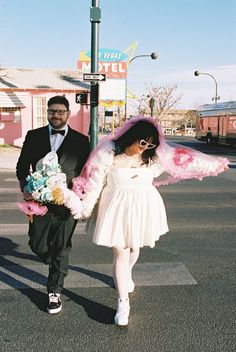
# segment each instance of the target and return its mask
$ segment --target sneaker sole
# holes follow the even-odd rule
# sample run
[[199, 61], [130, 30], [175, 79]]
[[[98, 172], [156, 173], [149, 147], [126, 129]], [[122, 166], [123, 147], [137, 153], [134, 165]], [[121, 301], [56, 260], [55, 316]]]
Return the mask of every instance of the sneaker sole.
[[124, 323], [119, 323], [118, 321], [114, 320], [115, 324], [119, 326], [127, 326], [128, 325], [128, 321]]
[[51, 309], [47, 308], [47, 312], [50, 314], [55, 314], [59, 313], [62, 309], [62, 305], [61, 307], [55, 309]]

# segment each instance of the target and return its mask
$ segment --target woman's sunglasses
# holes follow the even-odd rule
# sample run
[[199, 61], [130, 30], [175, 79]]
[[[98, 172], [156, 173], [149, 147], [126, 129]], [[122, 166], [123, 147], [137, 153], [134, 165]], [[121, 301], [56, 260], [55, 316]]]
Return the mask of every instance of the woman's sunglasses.
[[141, 139], [139, 143], [139, 144], [141, 147], [145, 147], [147, 149], [152, 149], [156, 147], [156, 144], [149, 143], [146, 141], [142, 139]]

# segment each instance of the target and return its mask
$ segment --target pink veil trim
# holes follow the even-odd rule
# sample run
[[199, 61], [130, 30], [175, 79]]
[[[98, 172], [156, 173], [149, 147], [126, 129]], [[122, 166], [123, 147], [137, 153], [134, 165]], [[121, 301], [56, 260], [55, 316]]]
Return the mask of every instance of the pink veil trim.
[[[100, 157], [98, 157], [105, 153], [103, 152], [111, 151], [112, 142], [117, 139], [139, 121], [143, 120], [148, 121], [154, 125], [157, 129], [159, 134], [160, 143], [160, 147], [164, 142], [164, 135], [161, 127], [160, 124], [155, 121], [152, 117], [136, 116], [127, 121], [124, 125], [116, 129], [114, 133], [104, 137], [100, 141], [94, 150], [91, 152], [89, 157], [79, 177], [80, 178], [85, 178], [89, 177], [91, 170], [91, 161], [96, 155], [96, 159], [100, 159]], [[82, 183], [84, 182], [82, 181], [78, 181]]]
[[[114, 133], [107, 136], [102, 139], [91, 153], [82, 171], [81, 175], [73, 180], [73, 189], [75, 193], [82, 197], [83, 192], [83, 188], [89, 177], [97, 170], [101, 167], [100, 162], [104, 153], [108, 152], [112, 152], [112, 142], [118, 138], [139, 121], [147, 121], [154, 125], [158, 131], [160, 144], [156, 149], [156, 154], [159, 159], [164, 170], [165, 175], [153, 180], [155, 181], [152, 183], [156, 186], [171, 184], [181, 181], [181, 180], [194, 178], [200, 180], [207, 176], [216, 176], [228, 168], [229, 161], [225, 158], [210, 156], [196, 150], [181, 145], [175, 144], [170, 145], [166, 143], [163, 131], [161, 126], [153, 117], [136, 116], [127, 121], [122, 127], [116, 129]], [[95, 163], [90, 161], [95, 160]]]
[[228, 169], [229, 160], [227, 158], [217, 157], [211, 156], [195, 150], [191, 148], [174, 143], [170, 145], [163, 143], [164, 144], [157, 148], [157, 154], [163, 167], [165, 173], [167, 173], [164, 178], [155, 179], [153, 183], [155, 186], [166, 185], [176, 183], [182, 180], [192, 179], [196, 179], [201, 180], [205, 177], [210, 176], [216, 176], [227, 169]]

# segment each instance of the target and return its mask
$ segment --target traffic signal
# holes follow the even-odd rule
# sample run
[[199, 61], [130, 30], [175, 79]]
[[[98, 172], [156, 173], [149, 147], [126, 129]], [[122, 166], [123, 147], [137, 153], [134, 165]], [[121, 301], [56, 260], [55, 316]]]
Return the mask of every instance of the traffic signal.
[[155, 102], [154, 98], [152, 96], [149, 101], [149, 106], [152, 110], [154, 108]]
[[99, 84], [97, 83], [91, 83], [90, 101], [90, 105], [94, 106], [92, 107], [98, 106], [99, 90]]
[[87, 92], [85, 93], [76, 93], [75, 98], [76, 96], [76, 103], [78, 103], [82, 105], [83, 105], [87, 104], [87, 100], [88, 96]]
[[105, 111], [105, 116], [113, 116], [113, 111]]

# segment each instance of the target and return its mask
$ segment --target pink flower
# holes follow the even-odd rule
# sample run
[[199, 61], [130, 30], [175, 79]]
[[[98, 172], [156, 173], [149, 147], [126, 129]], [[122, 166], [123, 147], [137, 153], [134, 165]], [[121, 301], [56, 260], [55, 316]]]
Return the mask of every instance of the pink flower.
[[30, 216], [31, 215], [37, 215], [44, 216], [47, 212], [48, 210], [46, 206], [43, 206], [33, 201], [28, 201], [26, 202], [17, 202], [18, 207], [26, 214]]
[[173, 160], [176, 166], [179, 166], [184, 167], [188, 165], [188, 164], [192, 162], [193, 158], [193, 152], [189, 150], [181, 148], [176, 148], [174, 154]]
[[85, 180], [87, 179], [79, 176], [73, 179], [73, 185], [72, 189], [75, 193], [77, 195], [82, 199], [83, 197], [84, 187], [87, 180]]

